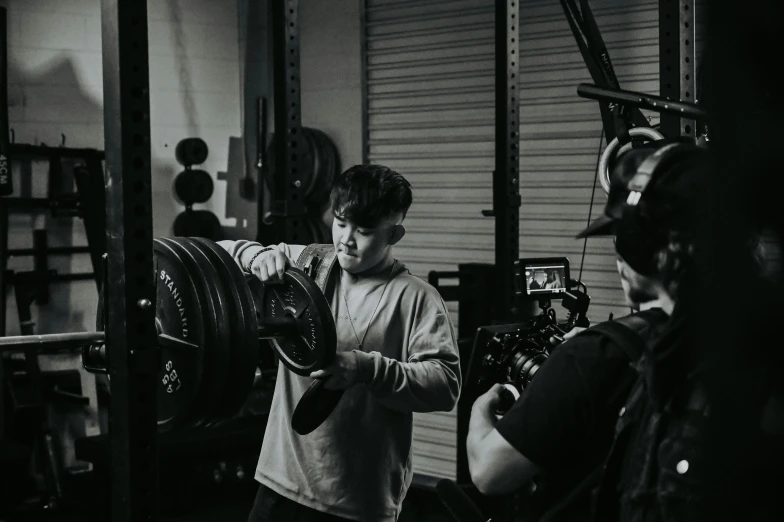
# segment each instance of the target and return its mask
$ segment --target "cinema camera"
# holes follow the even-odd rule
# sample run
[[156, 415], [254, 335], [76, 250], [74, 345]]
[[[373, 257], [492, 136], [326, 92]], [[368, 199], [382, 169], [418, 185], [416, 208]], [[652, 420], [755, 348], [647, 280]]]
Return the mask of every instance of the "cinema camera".
[[[494, 383], [504, 384], [502, 399], [496, 413], [502, 416], [519, 397], [556, 346], [563, 341], [563, 335], [576, 326], [587, 327], [590, 323], [586, 315], [590, 300], [584, 284], [570, 279], [568, 258], [535, 258], [521, 259], [515, 262], [515, 298], [525, 301], [537, 299], [541, 313], [521, 323], [480, 327], [475, 338], [472, 360], [482, 356], [478, 371], [478, 387], [488, 389]], [[550, 306], [551, 299], [562, 297], [562, 305], [569, 312], [566, 321], [558, 322], [555, 309]], [[586, 292], [578, 291], [578, 285]], [[554, 345], [550, 339], [557, 341]]]

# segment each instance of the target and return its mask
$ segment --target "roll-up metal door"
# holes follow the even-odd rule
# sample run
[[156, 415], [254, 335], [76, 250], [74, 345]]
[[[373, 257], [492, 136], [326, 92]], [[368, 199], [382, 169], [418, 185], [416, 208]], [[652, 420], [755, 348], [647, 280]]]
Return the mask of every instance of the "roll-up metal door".
[[[581, 263], [584, 242], [573, 238], [587, 224], [597, 161], [605, 142], [600, 140], [602, 127], [597, 102], [580, 98], [576, 95], [576, 84], [592, 81], [570, 30], [559, 2], [550, 0], [530, 0], [521, 2], [520, 53], [520, 133], [521, 139], [520, 192], [522, 198], [520, 252], [521, 257], [567, 256], [570, 260], [572, 277], [580, 277], [587, 286], [591, 301], [588, 315], [593, 323], [605, 321], [612, 312], [616, 317], [628, 313], [616, 270], [614, 250], [610, 238], [592, 238], [587, 241], [584, 263]], [[622, 89], [659, 93], [658, 0], [590, 0], [590, 6], [609, 52]], [[592, 219], [601, 215], [607, 197], [597, 182], [591, 214]], [[657, 124], [657, 114], [646, 113]], [[558, 313], [566, 313], [560, 306], [554, 305]]]
[[[368, 160], [399, 170], [413, 185], [414, 201], [406, 221], [408, 234], [394, 252], [415, 274], [425, 278], [430, 270], [449, 271], [466, 262], [494, 263], [494, 224], [492, 218], [483, 218], [480, 211], [492, 208], [492, 174], [494, 163], [494, 0], [366, 0], [365, 25], [365, 56]], [[520, 4], [521, 226], [520, 257], [569, 256], [574, 277], [580, 275], [583, 242], [573, 238], [587, 223], [596, 164], [600, 150], [601, 121], [597, 103], [577, 97], [576, 84], [591, 80], [558, 1], [552, 0], [523, 0]], [[623, 89], [659, 94], [658, 0], [589, 0]], [[415, 414], [414, 471], [427, 475], [454, 478], [456, 471], [456, 421], [454, 413]], [[592, 298], [589, 317], [596, 322], [627, 313], [616, 269], [612, 243], [606, 239], [590, 239], [581, 276]], [[607, 198], [597, 182], [591, 218], [599, 216]], [[646, 112], [656, 124], [658, 115]]]
[[[415, 275], [425, 278], [430, 270], [455, 270], [457, 264], [471, 261], [492, 263], [494, 258], [494, 224], [491, 218], [481, 218], [481, 209], [492, 208], [492, 174], [494, 157], [494, 3], [488, 0], [416, 1], [384, 0], [366, 0], [366, 54], [368, 161], [395, 168], [413, 184], [414, 202], [406, 219], [407, 235], [395, 249], [395, 256], [406, 264]], [[429, 476], [454, 478], [456, 474], [456, 415], [452, 413], [415, 414], [414, 441], [414, 470]], [[454, 317], [455, 306], [449, 304]]]

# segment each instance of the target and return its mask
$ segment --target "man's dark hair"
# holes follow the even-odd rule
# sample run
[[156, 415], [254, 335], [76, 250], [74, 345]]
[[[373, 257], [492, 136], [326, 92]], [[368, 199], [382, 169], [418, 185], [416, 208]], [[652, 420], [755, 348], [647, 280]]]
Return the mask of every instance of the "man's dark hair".
[[404, 218], [412, 202], [412, 192], [410, 183], [399, 173], [385, 166], [369, 164], [352, 166], [335, 179], [331, 194], [331, 201], [333, 212], [337, 218], [351, 221], [357, 225], [371, 228], [377, 226], [384, 218], [402, 211]]

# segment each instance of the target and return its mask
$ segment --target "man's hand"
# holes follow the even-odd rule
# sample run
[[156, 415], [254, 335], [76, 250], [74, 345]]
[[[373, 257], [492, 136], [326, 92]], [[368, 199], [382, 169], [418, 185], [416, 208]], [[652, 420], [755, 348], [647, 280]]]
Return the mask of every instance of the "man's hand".
[[252, 259], [250, 266], [246, 268], [264, 283], [279, 283], [283, 281], [283, 275], [286, 267], [291, 264], [288, 258], [278, 247], [274, 247], [269, 250], [262, 252]]
[[336, 352], [334, 361], [327, 367], [311, 373], [309, 377], [323, 380], [325, 388], [333, 390], [344, 389], [348, 388], [356, 384], [359, 378], [359, 367], [357, 361], [357, 357], [365, 355], [361, 352], [348, 351], [350, 352]]
[[505, 388], [502, 384], [495, 383], [488, 391], [477, 398], [472, 407], [473, 410], [480, 414], [485, 418], [493, 418], [499, 402], [501, 398], [500, 392]]
[[582, 327], [573, 327], [570, 331], [563, 335], [562, 341], [555, 337], [550, 337], [549, 342], [554, 346], [556, 346], [564, 342], [565, 342], [574, 337], [588, 328]]
[[574, 337], [583, 331], [587, 329], [588, 328], [582, 327], [574, 327], [568, 332], [563, 336], [564, 341], [568, 340]]

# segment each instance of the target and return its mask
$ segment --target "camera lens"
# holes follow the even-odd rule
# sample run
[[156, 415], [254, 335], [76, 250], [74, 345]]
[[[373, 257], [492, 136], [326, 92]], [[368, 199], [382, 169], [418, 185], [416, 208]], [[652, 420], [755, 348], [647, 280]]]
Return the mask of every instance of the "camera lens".
[[512, 380], [518, 389], [523, 390], [528, 386], [541, 365], [547, 358], [547, 354], [539, 344], [529, 339], [525, 339], [515, 347], [510, 367]]

